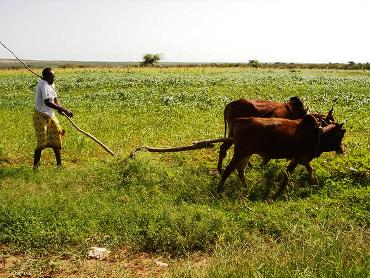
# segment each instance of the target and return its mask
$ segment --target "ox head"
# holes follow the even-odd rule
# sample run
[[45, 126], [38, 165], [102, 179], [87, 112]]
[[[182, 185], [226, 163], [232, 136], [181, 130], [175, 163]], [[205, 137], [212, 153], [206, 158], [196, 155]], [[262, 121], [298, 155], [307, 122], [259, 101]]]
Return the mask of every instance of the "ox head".
[[303, 102], [302, 101], [299, 97], [295, 96], [293, 97], [291, 97], [288, 103], [289, 106], [293, 115], [293, 118], [298, 119], [302, 118], [307, 114], [308, 108], [304, 106]]
[[323, 131], [321, 143], [320, 142], [321, 148], [321, 152], [327, 152], [334, 151], [339, 154], [340, 154], [344, 153], [344, 149], [342, 141], [346, 131], [343, 127], [343, 123], [340, 124], [336, 123], [330, 123], [330, 124], [323, 128]]

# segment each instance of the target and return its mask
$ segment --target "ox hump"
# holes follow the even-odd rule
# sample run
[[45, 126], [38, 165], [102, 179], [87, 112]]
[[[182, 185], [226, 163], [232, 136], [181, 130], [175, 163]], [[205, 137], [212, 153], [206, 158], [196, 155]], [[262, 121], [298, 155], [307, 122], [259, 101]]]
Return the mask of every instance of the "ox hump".
[[315, 128], [319, 127], [319, 123], [316, 118], [312, 115], [310, 114], [306, 114], [302, 119], [302, 120], [300, 124], [302, 126], [310, 126]]

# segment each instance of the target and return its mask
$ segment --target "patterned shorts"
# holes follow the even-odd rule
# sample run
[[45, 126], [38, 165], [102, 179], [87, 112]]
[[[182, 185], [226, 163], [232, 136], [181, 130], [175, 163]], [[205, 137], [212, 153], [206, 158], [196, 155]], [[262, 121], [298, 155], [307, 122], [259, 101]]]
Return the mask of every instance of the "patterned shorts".
[[62, 139], [64, 135], [65, 130], [61, 128], [57, 119], [55, 116], [51, 117], [41, 112], [35, 110], [33, 116], [33, 120], [37, 141], [37, 149], [43, 149], [48, 147], [53, 148], [62, 149]]

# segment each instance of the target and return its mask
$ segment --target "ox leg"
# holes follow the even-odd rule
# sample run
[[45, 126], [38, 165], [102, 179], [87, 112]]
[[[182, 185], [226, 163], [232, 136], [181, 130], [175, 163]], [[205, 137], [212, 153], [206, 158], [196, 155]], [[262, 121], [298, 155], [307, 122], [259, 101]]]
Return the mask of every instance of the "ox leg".
[[218, 165], [217, 169], [220, 174], [222, 173], [222, 164], [223, 160], [226, 156], [227, 152], [228, 149], [232, 146], [233, 142], [224, 142], [222, 145], [221, 143], [219, 155]]
[[218, 193], [219, 192], [222, 192], [224, 188], [224, 184], [226, 180], [234, 169], [235, 170], [236, 166], [237, 167], [240, 161], [241, 160], [237, 159], [234, 155], [229, 164], [225, 169], [225, 170], [222, 174], [222, 176], [219, 184], [217, 188]]
[[247, 188], [247, 185], [245, 179], [244, 172], [247, 165], [249, 165], [249, 162], [250, 156], [247, 157], [242, 159], [237, 166], [237, 171], [240, 179], [244, 187]]
[[313, 169], [309, 163], [305, 163], [304, 165], [306, 168], [308, 172], [309, 176], [309, 182], [311, 185], [316, 184], [317, 184], [317, 180], [313, 177]]
[[298, 161], [294, 160], [291, 160], [288, 166], [286, 171], [283, 176], [280, 182], [278, 193], [279, 194], [280, 194], [284, 192], [286, 188], [286, 184], [288, 179], [288, 177], [294, 170], [298, 164]]
[[263, 157], [262, 160], [263, 158], [262, 165], [267, 165], [268, 163], [271, 159], [267, 157]]

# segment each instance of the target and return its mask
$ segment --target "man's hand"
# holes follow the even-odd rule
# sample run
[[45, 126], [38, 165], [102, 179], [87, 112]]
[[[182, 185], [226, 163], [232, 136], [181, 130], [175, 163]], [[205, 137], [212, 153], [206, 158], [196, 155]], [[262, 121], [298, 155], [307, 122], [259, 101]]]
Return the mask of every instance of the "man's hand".
[[74, 115], [71, 111], [67, 109], [60, 106], [58, 101], [56, 98], [53, 102], [51, 99], [45, 99], [44, 101], [45, 105], [52, 108], [57, 110], [60, 114], [64, 114], [68, 116], [69, 117], [73, 117]]
[[72, 117], [74, 116], [73, 112], [67, 109], [63, 108], [62, 108], [58, 111], [60, 114], [64, 114], [63, 113], [67, 115], [68, 117]]

